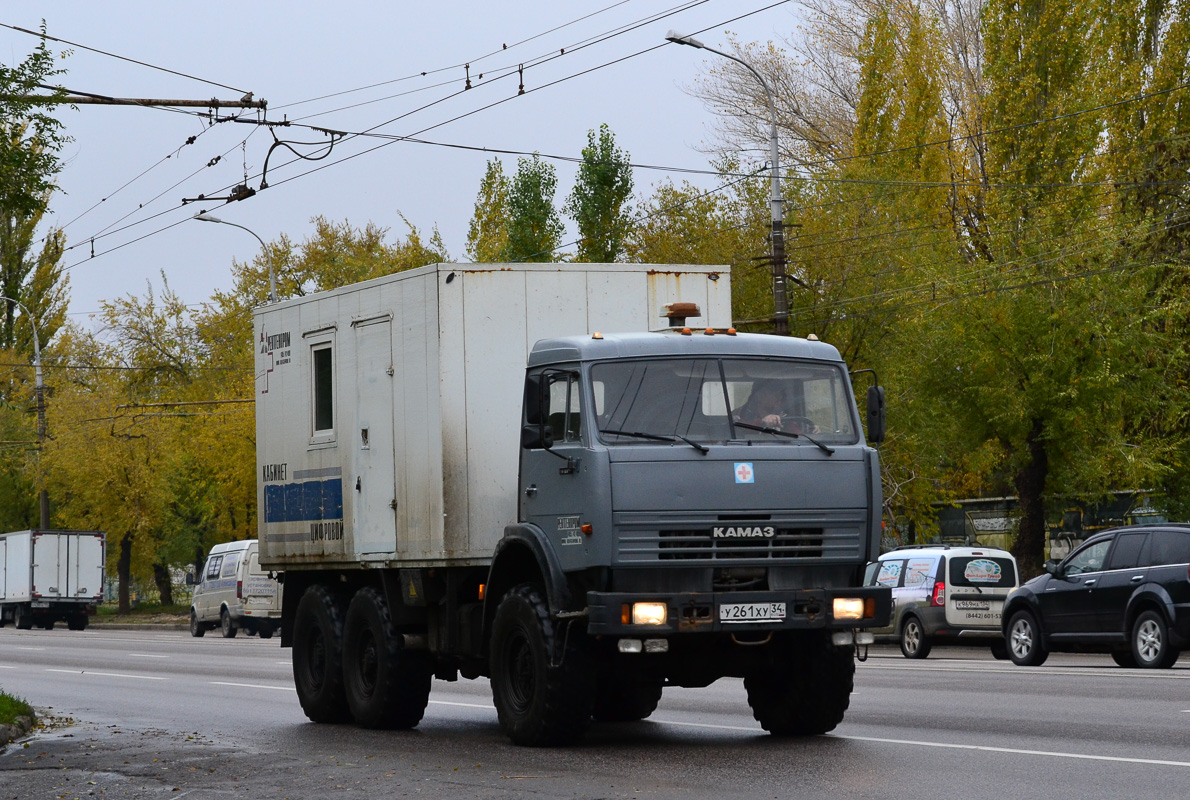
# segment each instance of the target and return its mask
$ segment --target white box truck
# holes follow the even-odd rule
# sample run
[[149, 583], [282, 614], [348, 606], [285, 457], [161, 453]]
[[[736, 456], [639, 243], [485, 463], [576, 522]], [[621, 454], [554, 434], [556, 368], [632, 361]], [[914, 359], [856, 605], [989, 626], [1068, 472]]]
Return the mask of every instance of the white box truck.
[[[743, 677], [756, 719], [776, 735], [816, 734], [837, 726], [849, 702], [857, 645], [870, 640], [863, 629], [887, 623], [891, 597], [886, 587], [861, 587], [864, 565], [879, 554], [881, 498], [877, 452], [865, 442], [847, 370], [834, 347], [813, 340], [740, 334], [731, 329], [729, 270], [720, 267], [601, 264], [439, 264], [257, 309], [255, 316], [259, 539], [262, 568], [283, 572], [282, 646], [291, 646], [298, 701], [314, 721], [407, 729], [421, 721], [432, 679], [490, 678], [501, 725], [518, 745], [554, 745], [576, 740], [593, 720], [641, 719], [654, 711], [664, 686], [705, 686], [723, 676]], [[883, 432], [882, 389], [869, 389], [869, 432], [875, 442]]]
[[31, 530], [18, 532], [0, 533], [0, 626], [12, 621], [18, 629], [31, 629], [35, 624], [50, 631], [58, 621], [65, 622], [70, 630], [84, 630], [102, 598], [105, 572], [105, 538], [102, 532], [81, 531]]

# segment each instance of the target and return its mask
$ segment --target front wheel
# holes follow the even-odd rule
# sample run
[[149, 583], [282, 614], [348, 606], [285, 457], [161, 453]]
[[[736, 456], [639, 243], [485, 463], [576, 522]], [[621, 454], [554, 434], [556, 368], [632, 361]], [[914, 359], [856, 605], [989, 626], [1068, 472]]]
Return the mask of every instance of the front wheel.
[[206, 631], [205, 626], [198, 620], [196, 611], [192, 609], [190, 615], [190, 624], [189, 628], [191, 636], [197, 638], [203, 637]]
[[844, 718], [853, 688], [855, 665], [853, 646], [837, 647], [831, 644], [827, 633], [814, 633], [773, 645], [775, 649], [771, 663], [744, 678], [744, 685], [754, 717], [766, 731], [775, 736], [809, 736], [822, 734], [834, 729]]
[[420, 722], [428, 702], [432, 676], [432, 665], [427, 653], [405, 650], [402, 637], [394, 631], [387, 603], [376, 588], [366, 587], [357, 592], [348, 607], [344, 629], [343, 667], [346, 698], [353, 717], [364, 728], [412, 729]]
[[915, 659], [923, 659], [928, 656], [932, 648], [932, 644], [926, 635], [919, 619], [911, 615], [905, 621], [902, 627], [900, 642], [901, 651], [906, 658]]
[[1014, 664], [1021, 666], [1040, 666], [1045, 662], [1048, 656], [1036, 619], [1030, 611], [1023, 610], [1015, 613], [1009, 624], [1008, 637], [1009, 655]]
[[224, 608], [221, 612], [220, 619], [220, 628], [223, 638], [233, 638], [237, 635], [238, 629], [234, 624], [229, 613], [228, 609]]
[[581, 737], [590, 723], [594, 699], [593, 674], [586, 650], [586, 631], [572, 622], [573, 629], [556, 631], [548, 606], [535, 586], [524, 584], [511, 590], [499, 603], [493, 624], [490, 663], [491, 685], [500, 723], [514, 744], [529, 746], [554, 746], [572, 743]]
[[1172, 647], [1169, 641], [1168, 629], [1163, 616], [1159, 612], [1148, 610], [1138, 616], [1133, 626], [1131, 641], [1131, 650], [1137, 666], [1144, 668], [1169, 668], [1178, 660], [1179, 652]]

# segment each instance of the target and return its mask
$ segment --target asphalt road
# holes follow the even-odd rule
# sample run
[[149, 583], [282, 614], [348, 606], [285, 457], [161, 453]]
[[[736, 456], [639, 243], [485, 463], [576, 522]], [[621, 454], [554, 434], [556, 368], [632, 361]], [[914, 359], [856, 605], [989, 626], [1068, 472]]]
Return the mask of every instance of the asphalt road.
[[551, 750], [522, 749], [509, 744], [498, 727], [487, 681], [435, 682], [425, 719], [414, 732], [378, 732], [308, 723], [299, 708], [291, 682], [289, 655], [276, 640], [193, 638], [182, 632], [90, 630], [21, 631], [0, 628], [0, 688], [25, 699], [54, 718], [54, 725], [0, 755], [0, 800], [78, 797], [235, 797], [323, 798], [329, 795], [448, 798], [563, 797], [743, 798], [896, 797], [1012, 800], [1045, 796], [1123, 798], [1184, 796], [1190, 773], [1190, 654], [1168, 671], [1124, 670], [1104, 656], [1054, 656], [1040, 669], [994, 661], [984, 651], [937, 647], [928, 661], [908, 662], [893, 648], [879, 648], [860, 666], [847, 719], [832, 734], [801, 740], [772, 740], [753, 722], [740, 680], [724, 680], [706, 689], [666, 689], [659, 710], [645, 722], [595, 726], [581, 746]]

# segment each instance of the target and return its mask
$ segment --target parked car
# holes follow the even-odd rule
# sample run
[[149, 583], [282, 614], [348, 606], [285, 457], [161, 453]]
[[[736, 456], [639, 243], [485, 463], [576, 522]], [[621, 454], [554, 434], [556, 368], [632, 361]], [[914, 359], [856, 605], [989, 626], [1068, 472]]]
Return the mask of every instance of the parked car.
[[188, 575], [188, 582], [194, 585], [190, 617], [191, 636], [202, 637], [207, 630], [218, 627], [225, 638], [233, 638], [240, 629], [269, 639], [279, 627], [281, 620], [281, 594], [278, 581], [260, 568], [258, 554], [258, 539], [219, 544], [213, 547], [197, 580]]
[[1007, 650], [1001, 629], [1001, 611], [1004, 600], [1018, 585], [1016, 562], [1011, 554], [998, 548], [929, 545], [904, 547], [887, 553], [868, 565], [865, 574], [865, 584], [892, 588], [893, 612], [890, 627], [873, 630], [878, 641], [899, 641], [902, 652], [907, 658], [926, 658], [934, 643], [961, 644], [981, 644], [989, 647], [996, 658], [1008, 658]]
[[1062, 561], [1047, 560], [1044, 573], [1021, 586], [1006, 600], [1003, 627], [1012, 661], [1019, 665], [1041, 665], [1052, 651], [1109, 652], [1117, 664], [1127, 667], [1168, 668], [1174, 664], [1183, 650], [1190, 649], [1190, 525], [1161, 524], [1123, 527], [1095, 534]]

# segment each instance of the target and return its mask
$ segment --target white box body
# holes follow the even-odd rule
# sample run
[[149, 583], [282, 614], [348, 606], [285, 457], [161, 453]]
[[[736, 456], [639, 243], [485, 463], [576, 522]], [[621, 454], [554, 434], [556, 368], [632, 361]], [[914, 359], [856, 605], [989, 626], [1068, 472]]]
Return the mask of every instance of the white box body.
[[[664, 330], [671, 324], [662, 314], [664, 305], [678, 301], [697, 303], [702, 315], [685, 321], [691, 328], [731, 326], [729, 267], [622, 264], [437, 264], [257, 309], [255, 315], [258, 514], [261, 565], [267, 569], [317, 568], [379, 562], [393, 566], [480, 565], [489, 561], [505, 526], [516, 522], [520, 423], [525, 364], [530, 347], [540, 339], [589, 333]], [[323, 373], [329, 357], [331, 385], [328, 390]]]
[[94, 603], [102, 598], [105, 572], [105, 556], [104, 535], [98, 532], [82, 531], [34, 531], [0, 533], [0, 602], [13, 603], [69, 601]]

